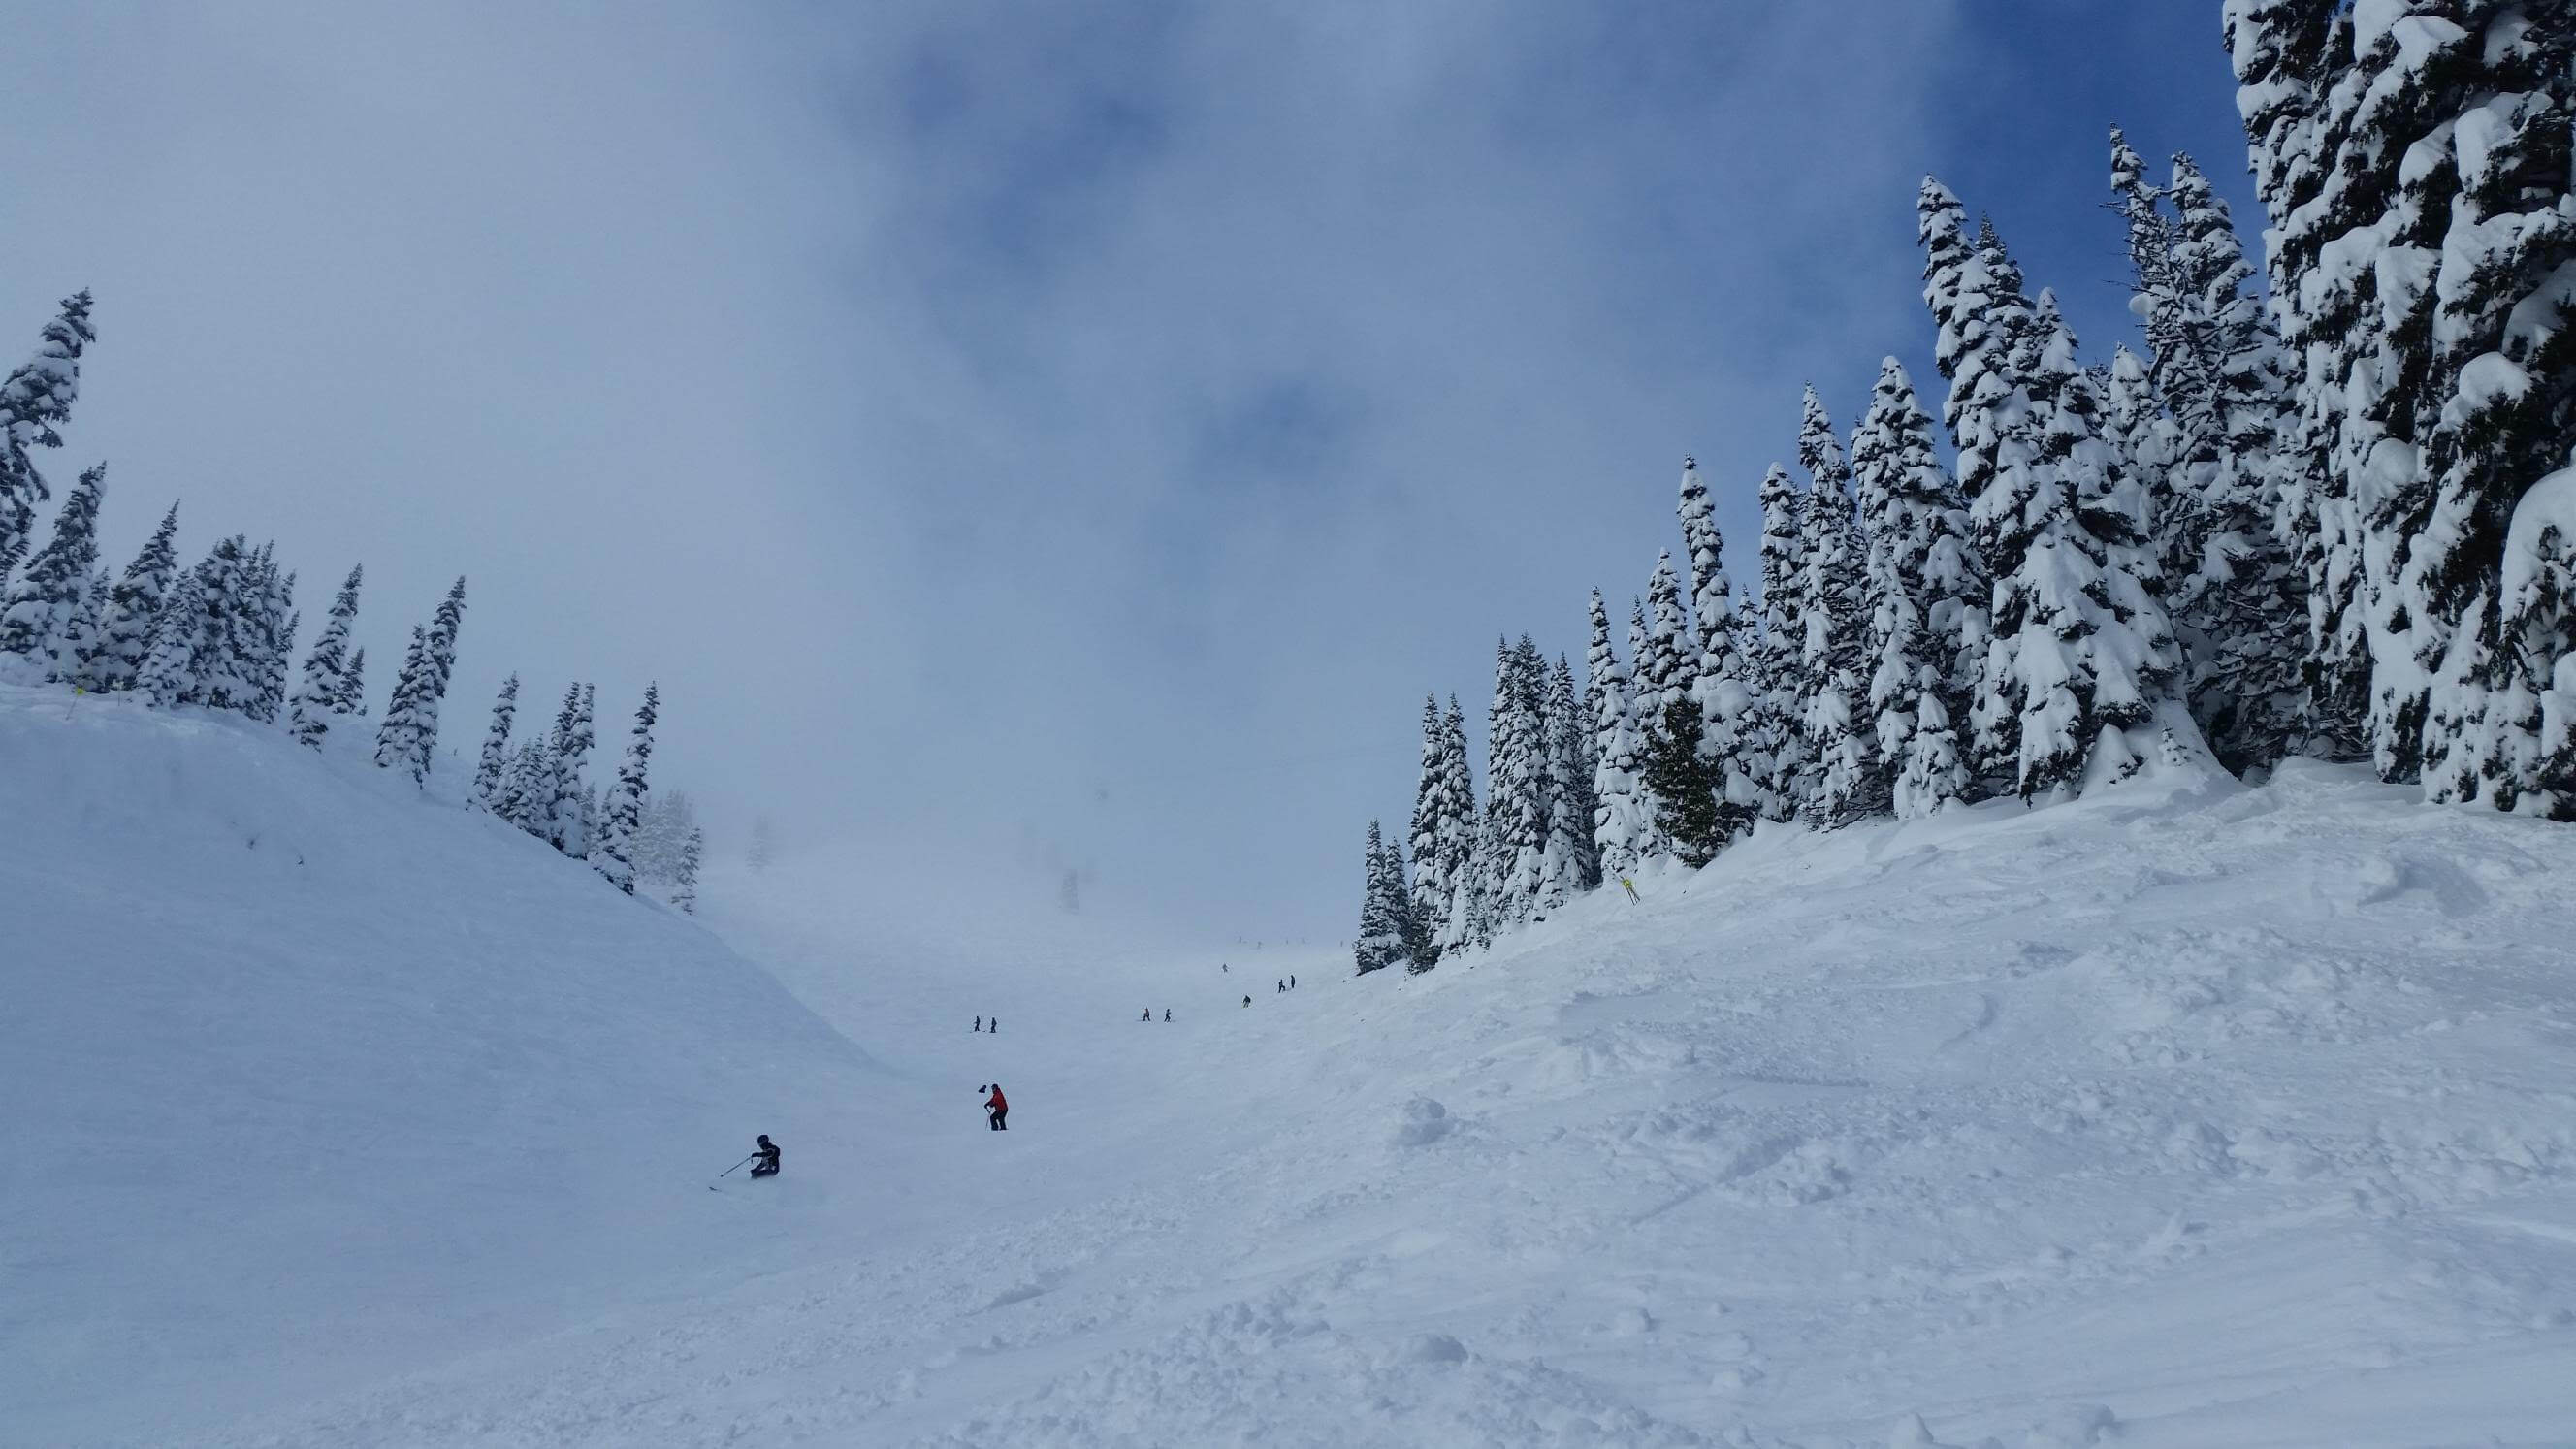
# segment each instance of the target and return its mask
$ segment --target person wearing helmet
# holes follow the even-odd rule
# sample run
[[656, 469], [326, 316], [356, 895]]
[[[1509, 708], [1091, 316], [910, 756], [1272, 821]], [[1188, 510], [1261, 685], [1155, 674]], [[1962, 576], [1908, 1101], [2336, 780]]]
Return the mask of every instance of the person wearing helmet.
[[780, 1150], [765, 1133], [758, 1136], [758, 1160], [749, 1175], [754, 1178], [777, 1175], [780, 1170]]
[[991, 1130], [1007, 1130], [1006, 1121], [1008, 1103], [997, 1081], [989, 1086], [990, 1095], [985, 1104], [989, 1115], [989, 1126]]

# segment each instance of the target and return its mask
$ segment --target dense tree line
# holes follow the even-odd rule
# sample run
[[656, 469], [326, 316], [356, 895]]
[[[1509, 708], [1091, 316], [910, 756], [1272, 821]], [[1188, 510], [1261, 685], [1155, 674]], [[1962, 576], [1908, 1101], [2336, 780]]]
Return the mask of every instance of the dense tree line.
[[[367, 716], [363, 649], [351, 649], [364, 570], [350, 569], [298, 673], [290, 668], [301, 620], [294, 606], [296, 575], [241, 533], [218, 539], [194, 567], [181, 567], [176, 502], [132, 561], [115, 575], [100, 567], [97, 530], [108, 470], [103, 462], [81, 473], [54, 513], [50, 537], [31, 553], [37, 506], [53, 498], [35, 451], [64, 446], [59, 430], [77, 400], [82, 352], [97, 340], [87, 291], [63, 301], [32, 358], [0, 381], [0, 676], [106, 695], [128, 694], [157, 709], [190, 706], [237, 712], [320, 750], [333, 730], [362, 728]], [[646, 783], [659, 692], [648, 687], [622, 764], [604, 802], [583, 774], [591, 742], [591, 687], [574, 685], [550, 737], [510, 748], [518, 680], [506, 682], [468, 798], [575, 857], [588, 859], [613, 883], [632, 893], [639, 871], [689, 910], [703, 841], [683, 796], [656, 807]], [[465, 580], [458, 578], [425, 624], [417, 625], [374, 737], [373, 762], [424, 784], [432, 769], [465, 609]]]
[[[1804, 483], [1776, 464], [1757, 484], [1759, 592], [1736, 595], [1697, 465], [1685, 458], [1678, 507], [1686, 564], [1664, 553], [1634, 609], [1624, 662], [1596, 590], [1583, 701], [1563, 700], [1528, 640], [1501, 650], [1480, 809], [1457, 710], [1426, 706], [1409, 879], [1400, 850], [1371, 833], [1358, 966], [1424, 968], [1651, 859], [1702, 864], [1765, 820], [1829, 829], [1872, 817], [1914, 818], [2001, 795], [2046, 804], [2169, 763], [2261, 778], [2288, 755], [2361, 762], [2435, 800], [2576, 820], [2576, 327], [2576, 146], [2576, 0], [2225, 0], [2223, 25], [2265, 220], [2266, 269], [2258, 272], [2202, 169], [2177, 154], [2162, 181], [2114, 128], [2109, 183], [2131, 265], [2143, 347], [2088, 366], [2049, 289], [2032, 290], [2002, 239], [1936, 179], [1923, 182], [1916, 214], [1950, 462], [1907, 369], [1890, 357], [1848, 442], [1810, 389], [1796, 446]], [[1589, 800], [1593, 830], [1579, 848], [1544, 827], [1575, 799]]]

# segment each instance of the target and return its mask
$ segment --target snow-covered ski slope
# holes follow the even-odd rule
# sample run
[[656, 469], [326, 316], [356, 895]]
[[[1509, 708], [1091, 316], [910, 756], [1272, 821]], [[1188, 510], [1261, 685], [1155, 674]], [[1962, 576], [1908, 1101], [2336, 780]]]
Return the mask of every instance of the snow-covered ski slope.
[[[2349, 771], [2295, 765], [2266, 789], [2131, 787], [2042, 812], [1997, 804], [1931, 823], [1765, 836], [1702, 872], [1641, 879], [1642, 905], [1598, 894], [1467, 964], [1354, 980], [1333, 953], [1178, 948], [1044, 909], [1045, 892], [974, 874], [814, 856], [707, 883], [708, 923], [847, 1038], [835, 1039], [689, 922], [547, 879], [487, 822], [217, 721], [46, 720], [17, 694], [0, 720], [9, 899], [39, 896], [35, 960], [10, 955], [0, 1083], [9, 1101], [0, 1442], [974, 1445], [2408, 1445], [2576, 1445], [2576, 830], [2423, 806]], [[329, 836], [337, 874], [305, 885], [227, 836], [253, 810]], [[289, 1022], [258, 1072], [202, 1039], [247, 994]], [[581, 1038], [557, 1054], [401, 1061], [507, 1024]], [[756, 1129], [779, 1136], [788, 1175], [720, 1195], [699, 1186]], [[94, 1174], [65, 1170], [52, 1121], [137, 1143]], [[1012, 1132], [985, 1132], [972, 1089], [998, 1076], [1013, 1097]], [[76, 968], [107, 918], [131, 960]], [[221, 940], [186, 971], [170, 942]], [[320, 1142], [258, 1140], [308, 1123]]]

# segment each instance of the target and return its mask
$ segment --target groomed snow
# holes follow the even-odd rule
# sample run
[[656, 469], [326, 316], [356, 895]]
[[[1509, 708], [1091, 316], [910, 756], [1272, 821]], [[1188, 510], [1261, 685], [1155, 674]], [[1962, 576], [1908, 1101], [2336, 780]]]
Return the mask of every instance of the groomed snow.
[[[0, 881], [13, 910], [0, 1061], [11, 1138], [1, 1170], [0, 1439], [194, 1444], [1507, 1445], [2540, 1445], [2576, 1438], [2576, 830], [2481, 812], [2428, 809], [2356, 772], [2294, 764], [2267, 788], [2126, 786], [2040, 812], [2008, 804], [1831, 836], [1770, 831], [1701, 872], [1641, 877], [1642, 905], [1599, 892], [1468, 962], [1353, 980], [1340, 952], [1173, 948], [1048, 905], [1010, 875], [793, 854], [768, 873], [711, 872], [706, 921], [846, 1036], [836, 1038], [696, 925], [618, 897], [499, 826], [239, 724], [116, 713], [20, 690], [0, 695]], [[786, 1147], [784, 1178], [715, 1195], [700, 1186], [763, 1129]], [[984, 1131], [972, 1088], [999, 1076], [1014, 1101], [1011, 1133]]]

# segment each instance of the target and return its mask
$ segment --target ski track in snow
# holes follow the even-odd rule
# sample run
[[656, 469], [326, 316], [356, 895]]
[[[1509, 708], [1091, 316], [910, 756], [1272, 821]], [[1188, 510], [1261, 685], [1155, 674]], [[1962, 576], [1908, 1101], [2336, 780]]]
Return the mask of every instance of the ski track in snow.
[[[415, 992], [388, 1021], [353, 1000], [341, 1031], [396, 1033], [356, 1046], [489, 1058], [446, 1075], [478, 1104], [414, 1107], [414, 1121], [347, 1110], [308, 1156], [339, 1178], [398, 1166], [453, 1236], [437, 1271], [393, 1275], [426, 1239], [365, 1219], [402, 1196], [336, 1191], [281, 1241], [198, 1203], [159, 1199], [135, 1185], [109, 1239], [88, 1183], [26, 1164], [56, 1109], [99, 1130], [95, 1104], [58, 1089], [15, 1111], [0, 1183], [7, 1277], [32, 1291], [0, 1296], [0, 1442], [230, 1445], [2576, 1445], [2576, 830], [2410, 803], [2411, 791], [2296, 762], [2265, 789], [2161, 793], [2143, 787], [2037, 812], [1996, 805], [1898, 828], [1772, 832], [1698, 873], [1651, 874], [1642, 906], [1603, 893], [1426, 976], [1349, 976], [1323, 951], [1188, 950], [1042, 908], [1004, 909], [992, 880], [939, 880], [865, 862], [790, 859], [763, 875], [716, 872], [703, 891], [708, 925], [816, 1014], [792, 1005], [697, 926], [625, 901], [576, 896], [595, 883], [434, 799], [428, 806], [340, 759], [315, 764], [225, 721], [57, 714], [58, 698], [0, 693], [0, 756], [47, 762], [43, 784], [0, 784], [19, 841], [71, 839], [60, 852], [0, 846], [0, 886], [34, 905], [38, 1005], [69, 1011], [87, 986], [43, 984], [112, 915], [121, 941], [186, 963], [246, 966], [306, 924], [308, 905], [218, 913], [258, 881], [127, 847], [129, 827], [270, 809], [310, 829], [361, 802], [374, 832], [435, 836], [445, 871], [440, 920], [470, 923], [519, 973], [561, 971], [560, 990], [441, 973], [429, 947], [366, 989]], [[242, 1142], [320, 1111], [293, 1080], [221, 1073], [204, 1057], [135, 1072], [146, 1109], [179, 1092], [204, 1096], [197, 1129]], [[541, 1192], [464, 1192], [478, 1128], [610, 1160], [563, 1163], [562, 1200]], [[543, 1055], [521, 1056], [475, 993], [509, 988], [548, 1037], [589, 1021], [568, 1085]], [[342, 925], [411, 931], [364, 860], [341, 865]], [[156, 1297], [149, 1265], [187, 1251], [242, 1269], [200, 1298]], [[277, 1214], [302, 1199], [180, 1159], [172, 1200], [231, 1190]], [[775, 1133], [786, 1176], [700, 1189], [758, 1130]], [[0, 1024], [0, 1090], [26, 1101], [41, 1027]], [[117, 774], [145, 758], [172, 781], [166, 801], [113, 805]], [[117, 1010], [150, 1011], [163, 963], [119, 966]], [[1014, 1104], [1012, 1131], [989, 1133], [971, 1089], [1000, 1077]], [[310, 1281], [262, 1276], [326, 1244], [341, 1268]], [[373, 1326], [381, 1353], [327, 1346], [353, 1325]], [[676, 952], [688, 969], [631, 969], [632, 951]], [[114, 1052], [122, 1031], [75, 1032], [83, 1051]], [[257, 791], [339, 791], [280, 808]], [[1003, 1034], [969, 1034], [970, 1017], [999, 1012]]]

